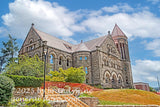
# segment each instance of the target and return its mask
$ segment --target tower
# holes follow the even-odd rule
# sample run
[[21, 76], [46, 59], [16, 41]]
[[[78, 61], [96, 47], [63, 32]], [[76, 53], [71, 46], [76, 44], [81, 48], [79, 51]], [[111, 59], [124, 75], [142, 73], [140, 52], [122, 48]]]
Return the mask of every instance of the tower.
[[129, 53], [128, 43], [128, 39], [127, 37], [123, 32], [118, 26], [116, 23], [112, 32], [112, 37], [114, 41], [118, 51], [120, 53], [121, 57], [122, 64], [123, 74], [123, 81], [124, 79], [123, 83], [124, 83], [126, 87], [124, 88], [133, 88], [133, 83], [132, 74], [131, 65]]

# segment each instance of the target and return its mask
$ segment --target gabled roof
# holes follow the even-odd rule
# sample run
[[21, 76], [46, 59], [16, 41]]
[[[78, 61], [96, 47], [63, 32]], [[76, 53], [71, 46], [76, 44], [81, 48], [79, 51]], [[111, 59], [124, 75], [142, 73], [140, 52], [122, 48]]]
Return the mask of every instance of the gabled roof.
[[[48, 34], [38, 30], [33, 27], [33, 24], [32, 27], [34, 30], [42, 40], [43, 41], [47, 41], [47, 45], [54, 48], [64, 51], [71, 53], [73, 52], [82, 51], [91, 51], [96, 50], [96, 46], [100, 46], [106, 39], [107, 37], [106, 35], [92, 40], [82, 43], [75, 45], [74, 45], [70, 43], [60, 39], [56, 37], [52, 36]], [[115, 36], [125, 36], [125, 35], [122, 31], [118, 26], [117, 24], [116, 24], [112, 32], [112, 37]]]
[[111, 35], [113, 36], [111, 37], [118, 36], [126, 36], [123, 32], [118, 26], [119, 25], [115, 24], [114, 28]]
[[38, 30], [33, 27], [32, 27], [42, 40], [43, 41], [47, 41], [47, 45], [52, 47], [58, 49], [68, 52], [73, 53], [71, 52], [84, 51], [89, 51], [96, 50], [96, 46], [100, 46], [106, 38], [108, 36], [103, 36], [89, 41], [75, 45], [74, 45], [70, 43], [60, 39], [56, 37], [52, 36], [48, 34]]
[[84, 44], [86, 43], [82, 43], [78, 44], [76, 50], [75, 48], [76, 53], [78, 51], [90, 51], [90, 49], [88, 49], [88, 47]]
[[65, 41], [50, 35], [46, 33], [40, 31], [34, 28], [33, 28], [43, 41], [47, 41], [47, 45], [52, 47], [58, 49], [68, 52], [73, 52], [74, 47], [75, 46]]
[[88, 50], [89, 48], [92, 52], [92, 50], [96, 50], [96, 46], [100, 46], [104, 41], [107, 37], [108, 36], [104, 36], [97, 38], [83, 43], [88, 47]]

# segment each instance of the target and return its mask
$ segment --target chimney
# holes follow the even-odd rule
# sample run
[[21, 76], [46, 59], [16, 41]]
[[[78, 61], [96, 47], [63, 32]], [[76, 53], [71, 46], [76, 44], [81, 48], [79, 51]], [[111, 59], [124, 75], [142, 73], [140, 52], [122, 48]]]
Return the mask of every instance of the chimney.
[[31, 24], [33, 28], [34, 24], [34, 23]]
[[110, 31], [108, 31], [108, 35], [110, 35]]

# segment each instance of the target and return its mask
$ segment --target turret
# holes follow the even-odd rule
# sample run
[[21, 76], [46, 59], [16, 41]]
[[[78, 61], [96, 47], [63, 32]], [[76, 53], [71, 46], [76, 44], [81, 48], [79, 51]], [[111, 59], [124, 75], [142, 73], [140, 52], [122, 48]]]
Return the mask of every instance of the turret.
[[129, 55], [128, 40], [127, 36], [123, 33], [123, 31], [119, 28], [117, 24], [115, 24], [115, 26], [112, 32], [112, 34], [111, 34], [114, 41], [116, 45], [117, 49], [119, 52], [121, 56], [121, 60], [123, 65], [122, 64], [123, 70], [124, 77], [123, 77], [125, 81], [124, 80], [125, 88], [133, 88], [133, 84], [132, 73], [130, 59]]
[[127, 37], [123, 32], [118, 26], [116, 23], [115, 26], [113, 30], [111, 36], [112, 34], [112, 37], [115, 42], [117, 48], [121, 56], [122, 61], [123, 60], [130, 61], [129, 55], [128, 44], [128, 39], [127, 41], [128, 38]]

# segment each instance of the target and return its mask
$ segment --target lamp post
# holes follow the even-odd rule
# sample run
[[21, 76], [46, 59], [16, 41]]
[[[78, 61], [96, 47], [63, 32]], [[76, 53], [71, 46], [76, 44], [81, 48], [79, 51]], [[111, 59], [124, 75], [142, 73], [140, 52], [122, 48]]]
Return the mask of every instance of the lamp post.
[[46, 67], [46, 59], [47, 53], [47, 49], [44, 49], [44, 57], [45, 55], [44, 64], [44, 84], [43, 95], [43, 99], [45, 99], [45, 79]]

